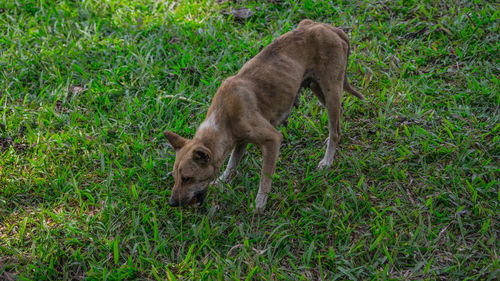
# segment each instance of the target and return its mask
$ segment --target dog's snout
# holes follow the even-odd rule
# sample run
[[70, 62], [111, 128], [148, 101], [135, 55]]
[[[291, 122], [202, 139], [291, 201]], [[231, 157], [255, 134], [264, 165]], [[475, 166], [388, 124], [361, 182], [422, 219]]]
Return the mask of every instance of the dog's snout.
[[172, 198], [169, 200], [169, 206], [174, 207], [180, 206], [179, 205], [179, 204], [178, 200], [176, 200]]

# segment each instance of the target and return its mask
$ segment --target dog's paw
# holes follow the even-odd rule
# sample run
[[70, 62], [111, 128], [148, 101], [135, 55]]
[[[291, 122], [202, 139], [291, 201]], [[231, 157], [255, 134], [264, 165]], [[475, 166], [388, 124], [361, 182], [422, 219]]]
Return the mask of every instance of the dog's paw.
[[222, 181], [226, 182], [226, 183], [231, 181], [235, 178], [239, 176], [239, 172], [234, 168], [230, 169], [226, 169], [221, 176]]
[[220, 177], [218, 177], [211, 182], [211, 185], [217, 185], [225, 182], [222, 177], [221, 175]]
[[265, 208], [265, 206], [267, 202], [268, 195], [264, 193], [258, 193], [255, 200], [255, 213], [260, 214], [262, 214]]
[[225, 171], [222, 175], [215, 179], [212, 184], [217, 185], [215, 184], [225, 183], [229, 183], [237, 174], [237, 172], [233, 171], [229, 172]]
[[323, 170], [330, 167], [332, 165], [333, 161], [329, 161], [325, 159], [323, 159], [319, 162], [318, 167], [318, 169], [321, 170]]

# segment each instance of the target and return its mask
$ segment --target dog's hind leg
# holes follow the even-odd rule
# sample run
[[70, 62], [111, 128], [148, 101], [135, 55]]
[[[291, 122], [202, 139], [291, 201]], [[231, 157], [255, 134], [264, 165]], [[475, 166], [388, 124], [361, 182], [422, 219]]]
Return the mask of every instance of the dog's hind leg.
[[246, 150], [248, 142], [238, 142], [232, 152], [226, 168], [222, 175], [219, 179], [219, 181], [228, 182], [232, 177], [236, 171], [237, 168]]
[[315, 95], [319, 100], [321, 104], [325, 105], [325, 98], [320, 86], [319, 85], [316, 81], [311, 81], [309, 85], [309, 88]]
[[341, 126], [340, 122], [341, 114], [341, 96], [343, 89], [342, 87], [343, 83], [341, 82], [335, 82], [333, 83], [324, 83], [330, 85], [325, 85], [321, 87], [324, 91], [324, 104], [327, 110], [328, 118], [329, 131], [329, 135], [326, 152], [323, 159], [319, 162], [318, 167], [319, 169], [323, 169], [331, 166], [335, 155], [335, 151], [341, 136]]

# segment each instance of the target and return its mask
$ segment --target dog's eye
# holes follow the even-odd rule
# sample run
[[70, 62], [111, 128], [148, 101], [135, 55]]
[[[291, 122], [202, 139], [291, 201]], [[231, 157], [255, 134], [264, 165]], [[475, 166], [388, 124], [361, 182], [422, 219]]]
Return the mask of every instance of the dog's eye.
[[183, 184], [184, 184], [188, 183], [191, 179], [192, 178], [186, 177], [181, 177], [181, 180]]

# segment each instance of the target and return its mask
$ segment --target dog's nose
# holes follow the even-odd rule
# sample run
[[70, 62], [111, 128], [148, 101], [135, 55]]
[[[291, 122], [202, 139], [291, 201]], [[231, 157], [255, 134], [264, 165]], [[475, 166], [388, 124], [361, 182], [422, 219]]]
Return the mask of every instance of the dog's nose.
[[169, 201], [169, 206], [174, 207], [180, 206], [179, 205], [178, 201], [171, 198]]

